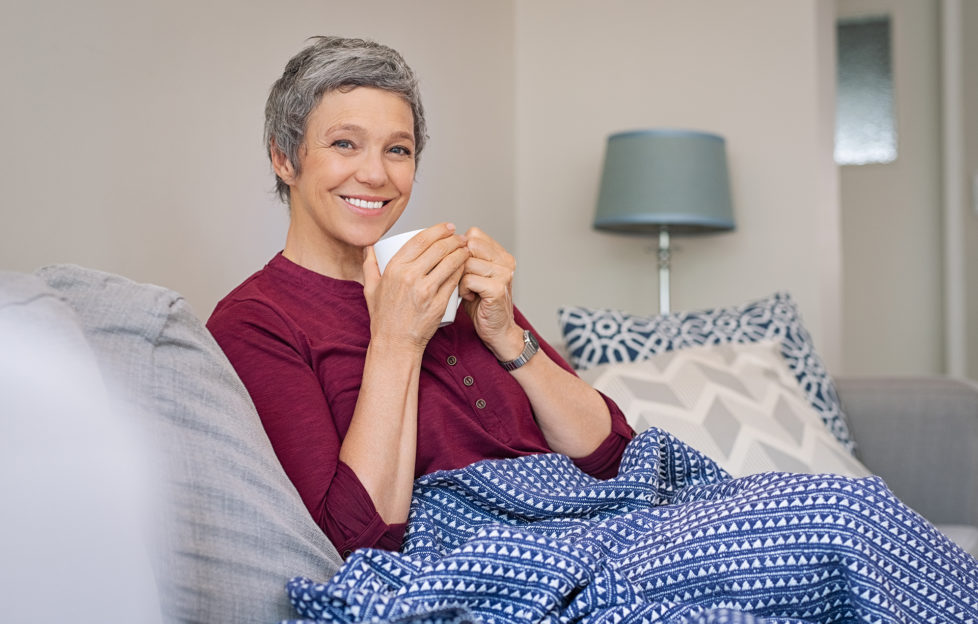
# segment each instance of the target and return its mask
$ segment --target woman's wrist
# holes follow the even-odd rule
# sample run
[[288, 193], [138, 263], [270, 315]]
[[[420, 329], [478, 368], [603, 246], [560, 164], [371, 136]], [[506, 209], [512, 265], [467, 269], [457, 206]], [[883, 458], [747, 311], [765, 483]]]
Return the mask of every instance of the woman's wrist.
[[423, 356], [426, 347], [426, 343], [410, 339], [380, 335], [373, 335], [370, 340], [368, 347], [368, 354], [387, 360], [406, 362], [415, 361], [420, 362]]
[[524, 348], [524, 342], [523, 329], [514, 323], [505, 333], [505, 337], [491, 345], [488, 345], [493, 354], [499, 361], [504, 362], [513, 360], [519, 357]]

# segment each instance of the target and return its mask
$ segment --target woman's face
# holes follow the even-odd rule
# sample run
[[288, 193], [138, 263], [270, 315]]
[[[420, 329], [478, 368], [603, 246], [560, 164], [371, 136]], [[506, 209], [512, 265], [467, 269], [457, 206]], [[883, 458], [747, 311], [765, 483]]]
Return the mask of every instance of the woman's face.
[[304, 254], [328, 255], [334, 258], [362, 259], [362, 248], [375, 242], [389, 230], [404, 211], [410, 197], [415, 173], [413, 115], [409, 105], [397, 94], [374, 88], [359, 87], [347, 92], [335, 91], [325, 94], [309, 117], [305, 137], [299, 153], [301, 173], [295, 175], [288, 166], [283, 177], [280, 164], [276, 162], [276, 171], [290, 187], [290, 241], [300, 245]]

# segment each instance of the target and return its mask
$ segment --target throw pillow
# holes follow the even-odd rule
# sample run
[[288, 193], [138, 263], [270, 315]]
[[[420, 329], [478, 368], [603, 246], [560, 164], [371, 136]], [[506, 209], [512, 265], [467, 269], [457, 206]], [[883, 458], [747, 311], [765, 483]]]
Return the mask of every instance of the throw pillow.
[[781, 354], [780, 340], [764, 340], [746, 345], [730, 344], [700, 346], [653, 355], [641, 361], [602, 365], [580, 372], [581, 376], [618, 403], [631, 426], [638, 432], [654, 425], [669, 431], [687, 443], [710, 456], [735, 477], [771, 471], [811, 473], [832, 473], [859, 477], [871, 474], [826, 428], [807, 400]]
[[137, 283], [119, 276], [70, 265], [59, 265], [38, 270], [38, 274], [74, 308], [109, 383], [123, 395], [128, 415], [150, 436], [162, 466], [166, 516], [157, 568], [161, 602], [166, 621], [266, 623], [295, 617], [283, 585], [294, 575], [330, 576], [340, 567], [341, 558], [306, 509], [278, 461], [247, 392], [216, 342], [182, 297], [163, 287]]
[[578, 307], [564, 307], [559, 310], [559, 323], [573, 366], [580, 371], [605, 363], [637, 361], [668, 351], [702, 345], [733, 343], [750, 343], [777, 337], [781, 342], [781, 353], [809, 401], [833, 435], [851, 452], [856, 449], [834, 384], [813, 346], [809, 333], [803, 325], [795, 303], [787, 293], [776, 293], [770, 297], [738, 306], [699, 311], [680, 312], [658, 316], [638, 316], [615, 310]]

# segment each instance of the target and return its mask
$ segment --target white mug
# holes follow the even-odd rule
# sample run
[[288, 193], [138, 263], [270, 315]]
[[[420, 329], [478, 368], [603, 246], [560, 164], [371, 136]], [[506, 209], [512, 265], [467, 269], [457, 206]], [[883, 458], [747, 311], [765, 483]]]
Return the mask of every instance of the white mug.
[[[394, 254], [411, 238], [423, 230], [419, 229], [388, 237], [375, 243], [374, 250], [381, 275]], [[449, 300], [447, 307], [439, 326], [443, 327], [454, 322], [458, 308], [460, 304], [459, 289], [456, 285]]]

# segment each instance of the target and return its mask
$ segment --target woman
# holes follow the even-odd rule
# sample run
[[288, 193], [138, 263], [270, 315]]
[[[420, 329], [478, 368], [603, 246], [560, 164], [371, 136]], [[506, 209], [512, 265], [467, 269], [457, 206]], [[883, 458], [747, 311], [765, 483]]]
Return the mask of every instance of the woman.
[[[281, 198], [289, 204], [290, 223], [283, 251], [220, 302], [207, 324], [247, 387], [281, 463], [319, 525], [343, 554], [365, 545], [397, 550], [403, 536], [415, 477], [438, 470], [458, 468], [486, 458], [503, 458], [555, 451], [570, 456], [581, 469], [597, 477], [612, 477], [632, 433], [618, 407], [578, 378], [549, 345], [542, 343], [512, 302], [513, 257], [487, 234], [474, 227], [461, 236], [449, 222], [435, 225], [418, 234], [394, 256], [381, 278], [372, 245], [394, 226], [409, 202], [417, 164], [426, 139], [424, 114], [414, 74], [396, 51], [370, 41], [322, 37], [294, 57], [272, 89], [266, 105], [266, 143]], [[452, 325], [437, 328], [454, 287], [458, 285], [464, 311]]]

